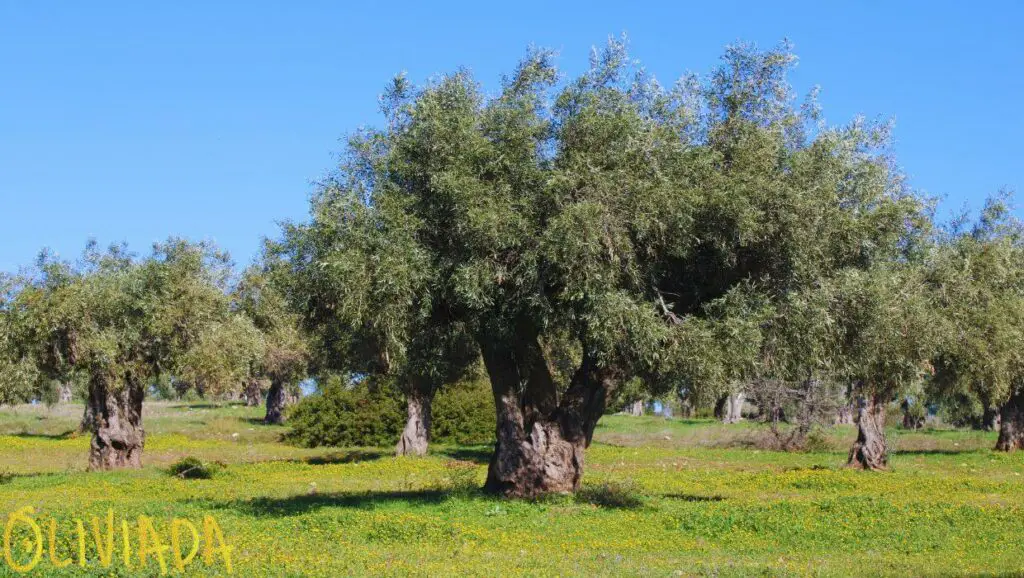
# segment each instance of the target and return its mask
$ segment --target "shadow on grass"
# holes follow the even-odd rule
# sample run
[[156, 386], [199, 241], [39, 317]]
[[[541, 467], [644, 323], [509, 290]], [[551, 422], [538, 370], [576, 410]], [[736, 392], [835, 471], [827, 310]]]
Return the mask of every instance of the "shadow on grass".
[[990, 450], [991, 448], [976, 448], [972, 449], [959, 449], [955, 450], [947, 449], [906, 450], [896, 450], [894, 454], [899, 455], [912, 456], [917, 455], [921, 456], [934, 455], [956, 455], [983, 452]]
[[346, 464], [367, 461], [373, 461], [392, 455], [381, 450], [353, 450], [344, 452], [333, 452], [318, 456], [314, 456], [304, 459], [305, 463], [312, 465]]
[[288, 517], [301, 515], [324, 508], [347, 508], [367, 510], [383, 505], [398, 503], [409, 505], [426, 505], [439, 504], [450, 496], [450, 492], [439, 490], [418, 490], [410, 491], [347, 492], [296, 495], [282, 498], [261, 497], [252, 499], [210, 503], [205, 501], [196, 502], [204, 508], [227, 510], [232, 510], [246, 515], [258, 517]]
[[431, 453], [438, 455], [445, 456], [455, 460], [476, 462], [478, 464], [489, 464], [493, 451], [493, 447], [489, 446], [481, 446], [479, 447], [447, 447], [431, 448]]
[[60, 440], [64, 440], [69, 439], [78, 435], [77, 429], [70, 429], [58, 434], [32, 433], [24, 432], [5, 434], [14, 437], [25, 439], [37, 439]]
[[678, 500], [688, 502], [718, 502], [723, 501], [727, 498], [717, 495], [709, 495], [711, 496], [677, 493], [671, 493], [669, 494], [664, 494], [662, 497], [669, 499]]
[[245, 406], [245, 402], [195, 402], [193, 403], [185, 403], [169, 405], [168, 407], [174, 409], [217, 409], [236, 406]]

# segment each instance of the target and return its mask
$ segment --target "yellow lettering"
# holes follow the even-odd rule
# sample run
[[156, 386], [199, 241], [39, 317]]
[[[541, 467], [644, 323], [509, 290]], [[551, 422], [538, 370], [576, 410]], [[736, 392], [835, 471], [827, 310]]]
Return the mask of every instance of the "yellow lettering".
[[[141, 568], [147, 566], [147, 554], [155, 554], [160, 568], [160, 575], [167, 575], [167, 566], [164, 557], [164, 553], [170, 548], [160, 542], [160, 538], [152, 522], [152, 519], [146, 516], [141, 515], [138, 517], [139, 539], [139, 547], [138, 551]], [[152, 545], [149, 543], [152, 539]]]
[[[38, 564], [42, 557], [43, 545], [43, 538], [41, 529], [30, 516], [34, 514], [34, 509], [30, 507], [25, 507], [15, 512], [10, 514], [5, 529], [3, 539], [4, 558], [8, 565], [18, 573], [25, 573], [30, 571]], [[20, 564], [15, 560], [12, 551], [11, 540], [16, 521], [30, 526], [35, 538], [35, 548], [31, 560], [25, 564]]]
[[128, 569], [133, 569], [133, 565], [131, 561], [131, 555], [130, 536], [128, 523], [126, 520], [122, 520], [121, 524], [122, 528], [123, 544], [123, 556], [125, 567]]
[[78, 560], [79, 566], [84, 568], [86, 565], [86, 532], [82, 520], [75, 519], [78, 538]]
[[95, 517], [92, 518], [92, 526], [96, 547], [99, 557], [101, 566], [107, 569], [111, 565], [113, 556], [114, 546], [114, 514], [112, 509], [108, 509], [106, 520], [107, 522], [107, 536], [105, 548], [102, 539], [99, 519]]
[[[185, 566], [191, 562], [198, 552], [199, 544], [199, 534], [195, 526], [187, 520], [175, 518], [172, 523], [171, 536], [175, 567], [180, 571], [184, 571]], [[192, 546], [187, 556], [182, 557], [181, 552], [180, 528], [186, 527], [192, 535]]]
[[56, 532], [57, 520], [51, 517], [49, 527], [49, 555], [51, 563], [58, 568], [63, 568], [73, 563], [73, 559], [69, 558], [62, 560], [58, 559], [56, 553]]
[[[208, 566], [213, 565], [214, 555], [219, 552], [223, 557], [227, 573], [231, 575], [232, 569], [230, 556], [233, 547], [227, 545], [224, 540], [223, 534], [216, 520], [211, 515], [205, 515], [203, 524], [204, 528], [204, 561]], [[217, 541], [218, 545], [214, 547], [213, 540]]]

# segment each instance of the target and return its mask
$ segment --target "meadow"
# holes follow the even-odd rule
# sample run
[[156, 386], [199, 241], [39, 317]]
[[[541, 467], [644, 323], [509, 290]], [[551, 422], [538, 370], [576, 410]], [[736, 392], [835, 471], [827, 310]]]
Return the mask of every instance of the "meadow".
[[[589, 451], [583, 491], [574, 496], [553, 496], [527, 503], [480, 495], [489, 447], [434, 446], [428, 458], [394, 458], [389, 448], [295, 448], [278, 441], [286, 427], [261, 425], [262, 408], [214, 404], [146, 403], [145, 468], [135, 471], [85, 472], [89, 435], [75, 435], [81, 406], [21, 406], [0, 410], [0, 517], [30, 505], [46, 538], [48, 518], [57, 519], [56, 558], [75, 557], [74, 519], [103, 518], [109, 510], [133, 527], [139, 515], [151, 516], [163, 544], [169, 544], [172, 518], [187, 518], [199, 526], [206, 515], [214, 516], [231, 548], [232, 576], [450, 575], [837, 576], [1021, 575], [1024, 571], [1024, 454], [993, 453], [994, 434], [970, 431], [891, 431], [891, 472], [865, 472], [842, 468], [855, 431], [850, 425], [830, 430], [813, 452], [787, 453], [760, 449], [764, 426], [654, 417], [604, 416]], [[151, 557], [146, 567], [124, 567], [119, 538], [111, 568], [99, 567], [91, 533], [85, 542], [87, 565], [55, 569], [46, 550], [30, 576], [160, 575], [160, 567]], [[218, 464], [212, 479], [182, 479], [168, 474], [166, 467], [187, 455]], [[19, 524], [9, 539], [15, 562], [29, 559], [32, 534]], [[228, 571], [219, 557], [209, 566], [198, 557], [185, 567], [185, 575], [225, 575]], [[0, 576], [18, 575], [0, 560]], [[168, 575], [182, 574], [169, 564]]]

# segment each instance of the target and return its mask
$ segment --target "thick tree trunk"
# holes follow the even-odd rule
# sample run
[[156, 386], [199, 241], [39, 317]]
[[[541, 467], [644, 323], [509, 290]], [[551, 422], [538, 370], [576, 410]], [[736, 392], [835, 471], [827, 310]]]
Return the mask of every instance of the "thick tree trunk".
[[247, 382], [243, 395], [246, 405], [250, 407], [255, 407], [259, 405], [262, 397], [261, 386], [260, 381], [256, 379], [252, 379]]
[[130, 382], [115, 388], [104, 377], [95, 377], [90, 381], [87, 416], [91, 415], [90, 429], [93, 433], [90, 447], [89, 470], [107, 470], [123, 468], [140, 468], [144, 443], [144, 431], [142, 425], [142, 406], [144, 391], [143, 387], [136, 383]]
[[642, 400], [637, 400], [632, 403], [630, 407], [630, 415], [639, 417], [644, 415], [644, 404]]
[[572, 492], [578, 489], [582, 477], [585, 451], [591, 440], [594, 428], [603, 411], [607, 396], [614, 383], [609, 372], [597, 369], [587, 355], [560, 401], [535, 333], [525, 337], [517, 335], [517, 342], [512, 344], [487, 340], [481, 342], [483, 359], [491, 381], [497, 412], [496, 443], [488, 471], [485, 491], [512, 497], [533, 497], [550, 492]]
[[850, 451], [848, 462], [847, 466], [873, 470], [883, 470], [887, 468], [887, 454], [884, 430], [885, 420], [885, 403], [875, 398], [867, 398], [860, 401], [857, 411], [856, 421], [858, 428], [858, 436]]
[[396, 447], [396, 456], [422, 456], [427, 454], [430, 436], [431, 420], [432, 392], [413, 391], [407, 394], [407, 422]]
[[1003, 451], [1013, 451], [1019, 449], [1024, 449], [1024, 390], [1015, 392], [1001, 410], [999, 436], [996, 446], [996, 450]]
[[268, 393], [266, 401], [266, 412], [264, 420], [264, 424], [274, 424], [272, 425], [282, 424], [284, 420], [283, 412], [285, 407], [285, 396], [284, 385], [278, 380], [272, 380]]

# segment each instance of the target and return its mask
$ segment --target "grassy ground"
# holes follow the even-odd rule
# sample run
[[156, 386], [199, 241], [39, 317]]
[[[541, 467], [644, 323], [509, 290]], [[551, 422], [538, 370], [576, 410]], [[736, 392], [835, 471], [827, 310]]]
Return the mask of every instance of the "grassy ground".
[[[213, 515], [231, 546], [234, 576], [453, 575], [720, 575], [1023, 575], [1024, 454], [991, 453], [992, 434], [952, 431], [895, 434], [891, 473], [864, 473], [841, 468], [853, 428], [831, 431], [816, 453], [783, 453], [758, 449], [765, 432], [757, 425], [724, 426], [711, 422], [606, 416], [588, 453], [584, 491], [575, 497], [561, 496], [530, 503], [489, 498], [475, 491], [485, 475], [487, 447], [437, 447], [426, 459], [394, 459], [386, 449], [298, 449], [276, 442], [283, 429], [260, 425], [258, 408], [148, 403], [145, 466], [140, 472], [84, 473], [88, 437], [73, 435], [81, 407], [3, 409], [0, 413], [0, 515], [32, 505], [45, 539], [50, 518], [57, 519], [57, 558], [78, 550], [73, 520], [85, 521], [88, 566], [55, 570], [47, 550], [32, 575], [157, 575], [160, 569], [152, 557], [144, 570], [124, 568], [119, 531], [113, 567], [99, 568], [89, 521], [113, 508], [117, 521], [130, 520], [132, 548], [138, 548], [135, 524], [140, 513], [151, 516], [164, 544], [170, 543], [171, 518], [186, 518], [202, 529], [203, 515]], [[169, 476], [163, 468], [186, 454], [227, 464], [212, 480], [182, 480]], [[14, 561], [28, 561], [25, 527], [16, 524], [10, 540]], [[185, 574], [225, 574], [221, 557], [210, 567], [197, 559], [187, 566]], [[0, 560], [0, 576], [14, 573]]]

